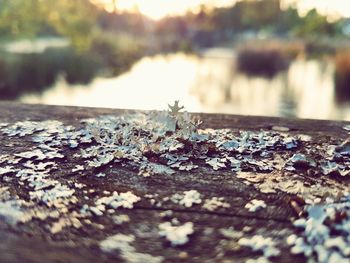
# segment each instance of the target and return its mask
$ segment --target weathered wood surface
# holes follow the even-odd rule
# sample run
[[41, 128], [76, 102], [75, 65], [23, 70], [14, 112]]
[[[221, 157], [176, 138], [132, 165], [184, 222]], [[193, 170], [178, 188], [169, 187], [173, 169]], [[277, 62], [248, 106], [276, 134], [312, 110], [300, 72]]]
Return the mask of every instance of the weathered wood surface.
[[[118, 262], [126, 260], [121, 253], [107, 253], [100, 251], [99, 242], [112, 235], [118, 233], [135, 235], [135, 240], [132, 245], [138, 253], [146, 253], [153, 256], [162, 256], [165, 262], [242, 262], [250, 258], [256, 258], [261, 255], [246, 247], [237, 248], [237, 242], [222, 235], [219, 230], [232, 227], [237, 230], [245, 229], [248, 235], [260, 235], [274, 238], [282, 252], [280, 256], [270, 259], [275, 262], [304, 262], [305, 258], [291, 254], [285, 238], [296, 231], [290, 221], [297, 215], [290, 205], [290, 199], [297, 195], [278, 191], [274, 193], [262, 193], [252, 185], [247, 185], [244, 180], [236, 177], [234, 172], [226, 169], [217, 171], [204, 167], [189, 172], [177, 171], [175, 175], [153, 175], [147, 178], [137, 175], [138, 171], [116, 163], [102, 169], [108, 175], [103, 178], [96, 178], [92, 171], [87, 171], [81, 176], [71, 176], [71, 163], [77, 163], [73, 156], [76, 151], [67, 149], [58, 169], [53, 171], [50, 176], [63, 183], [82, 183], [87, 186], [82, 189], [76, 189], [77, 208], [86, 203], [85, 195], [92, 199], [105, 191], [132, 192], [141, 198], [141, 201], [135, 204], [133, 209], [118, 209], [115, 213], [129, 215], [130, 221], [117, 226], [108, 216], [89, 218], [93, 223], [79, 228], [67, 227], [55, 235], [49, 232], [50, 219], [46, 222], [35, 220], [24, 224], [10, 225], [0, 220], [0, 262]], [[228, 128], [234, 131], [243, 130], [259, 131], [270, 130], [272, 126], [288, 127], [290, 135], [304, 134], [312, 136], [312, 145], [331, 143], [338, 145], [348, 137], [348, 133], [343, 128], [346, 122], [255, 117], [213, 114], [197, 114], [203, 122], [202, 128]], [[14, 123], [18, 121], [29, 120], [37, 121], [48, 120], [58, 120], [68, 125], [80, 126], [80, 120], [107, 114], [119, 115], [129, 113], [134, 111], [88, 108], [29, 105], [6, 102], [0, 102], [0, 122]], [[171, 202], [163, 202], [159, 205], [152, 203], [145, 195], [150, 194], [155, 195], [156, 203], [166, 197], [192, 189], [201, 193], [202, 198], [224, 197], [226, 202], [230, 204], [230, 208], [220, 208], [213, 211], [204, 210], [201, 205], [188, 208]], [[166, 220], [160, 214], [167, 210], [173, 210], [172, 218], [177, 218], [181, 223], [193, 222], [194, 232], [187, 244], [177, 247], [171, 246], [159, 233], [158, 225]], [[0, 132], [0, 154], [12, 154], [26, 150], [28, 141], [24, 138], [8, 137]], [[16, 180], [4, 181], [0, 178], [0, 186], [8, 186], [13, 194], [16, 194], [24, 199], [28, 199], [28, 189], [17, 184]], [[266, 209], [253, 213], [243, 207], [252, 199], [264, 200], [267, 205]], [[350, 179], [334, 177], [332, 180], [348, 185]], [[307, 178], [307, 171], [301, 171]], [[312, 178], [313, 182], [322, 179]], [[273, 172], [270, 176], [276, 176]]]

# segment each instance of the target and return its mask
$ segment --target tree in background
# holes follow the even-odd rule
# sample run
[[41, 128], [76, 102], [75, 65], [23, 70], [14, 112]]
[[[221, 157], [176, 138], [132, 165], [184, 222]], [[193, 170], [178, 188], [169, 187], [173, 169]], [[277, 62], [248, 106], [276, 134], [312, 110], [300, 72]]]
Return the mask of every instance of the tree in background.
[[0, 31], [2, 36], [16, 36], [20, 35], [27, 36], [32, 36], [39, 32], [44, 22], [44, 18], [45, 16], [42, 11], [41, 1], [35, 0], [29, 0], [25, 1], [21, 0], [0, 0]]
[[95, 23], [98, 12], [98, 8], [88, 1], [84, 0], [0, 0], [0, 31], [3, 36], [12, 37], [33, 37], [48, 29], [53, 33], [67, 37], [70, 39], [74, 47], [79, 50], [85, 50], [89, 48], [91, 41], [91, 37], [96, 27]]
[[333, 36], [337, 33], [338, 29], [337, 24], [336, 22], [332, 23], [327, 20], [327, 17], [319, 14], [316, 9], [311, 9], [305, 16], [300, 18], [297, 24], [294, 29], [294, 32], [297, 36], [306, 38], [311, 37], [317, 36], [318, 35]]

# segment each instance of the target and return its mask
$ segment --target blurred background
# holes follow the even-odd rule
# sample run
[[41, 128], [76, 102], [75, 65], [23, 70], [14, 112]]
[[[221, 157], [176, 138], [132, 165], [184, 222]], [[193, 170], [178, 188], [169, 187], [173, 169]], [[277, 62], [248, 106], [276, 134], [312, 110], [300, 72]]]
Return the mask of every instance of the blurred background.
[[0, 99], [33, 103], [143, 109], [165, 109], [170, 101], [179, 100], [189, 111], [325, 119], [350, 120], [350, 2], [345, 0], [125, 0], [0, 0]]

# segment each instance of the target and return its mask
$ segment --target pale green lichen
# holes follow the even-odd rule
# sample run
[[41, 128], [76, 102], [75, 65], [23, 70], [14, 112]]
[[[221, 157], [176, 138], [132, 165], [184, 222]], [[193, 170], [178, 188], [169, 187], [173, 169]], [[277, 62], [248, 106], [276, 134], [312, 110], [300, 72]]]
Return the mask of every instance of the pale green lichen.
[[189, 235], [193, 234], [194, 230], [193, 229], [193, 223], [191, 222], [186, 222], [186, 223], [182, 225], [174, 226], [169, 222], [165, 222], [159, 225], [159, 235], [164, 237], [174, 246], [182, 245], [186, 244], [189, 240]]

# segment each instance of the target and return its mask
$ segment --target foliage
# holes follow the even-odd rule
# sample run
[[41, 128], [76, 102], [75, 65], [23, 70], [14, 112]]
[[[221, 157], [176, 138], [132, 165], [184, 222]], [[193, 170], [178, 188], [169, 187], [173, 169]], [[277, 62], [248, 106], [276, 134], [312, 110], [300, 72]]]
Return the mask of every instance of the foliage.
[[337, 31], [337, 28], [336, 23], [329, 23], [326, 17], [319, 14], [316, 9], [311, 9], [305, 16], [300, 18], [297, 24], [293, 29], [295, 35], [303, 37], [308, 37], [318, 35], [325, 35], [332, 36], [336, 35]]
[[33, 37], [50, 28], [52, 32], [70, 38], [73, 44], [77, 49], [86, 50], [89, 46], [91, 34], [95, 29], [94, 24], [98, 9], [88, 1], [84, 0], [34, 0], [0, 0], [0, 32], [3, 33], [2, 36], [8, 35], [12, 37], [18, 37], [29, 36]]
[[12, 40], [20, 38], [35, 38], [41, 35], [56, 35], [68, 38], [71, 43], [71, 48], [50, 49], [40, 54], [12, 54], [0, 51], [0, 90], [2, 98], [12, 98], [25, 91], [41, 90], [53, 84], [59, 74], [63, 74], [69, 83], [87, 83], [103, 68], [111, 69], [113, 74], [118, 74], [128, 68], [140, 55], [141, 45], [127, 34], [117, 34], [103, 30], [97, 22], [102, 14], [107, 14], [87, 0], [0, 0], [0, 35], [2, 40]]
[[97, 8], [88, 1], [84, 0], [73, 0], [75, 1], [67, 0], [51, 0], [46, 2], [50, 5], [47, 8], [47, 14], [49, 22], [56, 30], [59, 33], [70, 38], [74, 46], [81, 50], [87, 50], [90, 45], [92, 32], [94, 32], [95, 28], [95, 23], [97, 12]]
[[142, 50], [145, 48], [142, 45], [142, 41], [137, 41], [133, 38], [126, 34], [101, 33], [95, 35], [92, 39], [90, 53], [93, 55], [100, 57], [103, 62], [103, 67], [109, 69], [115, 75], [119, 74], [129, 68], [133, 62], [137, 60], [142, 54]]
[[42, 1], [34, 0], [22, 1], [24, 0], [0, 0], [0, 32], [4, 35], [6, 34], [15, 36], [20, 34], [28, 36], [31, 36], [37, 33], [44, 22], [44, 15], [42, 11], [41, 4]]

